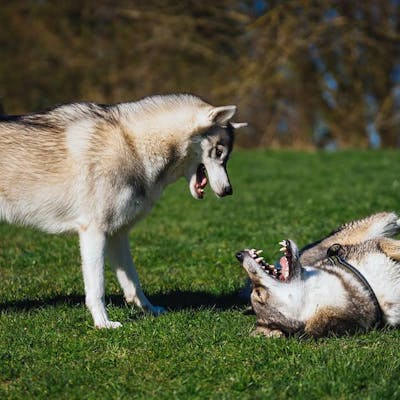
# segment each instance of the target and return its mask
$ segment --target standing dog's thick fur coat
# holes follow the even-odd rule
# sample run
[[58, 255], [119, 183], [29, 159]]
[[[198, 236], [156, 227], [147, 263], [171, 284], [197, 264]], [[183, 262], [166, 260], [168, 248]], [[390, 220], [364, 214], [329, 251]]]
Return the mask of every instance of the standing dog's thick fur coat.
[[13, 223], [27, 224], [51, 233], [74, 231], [79, 233], [86, 301], [97, 327], [114, 328], [120, 326], [119, 322], [109, 321], [104, 302], [104, 260], [107, 255], [120, 283], [127, 301], [155, 314], [163, 312], [163, 308], [153, 306], [142, 292], [129, 249], [128, 232], [133, 225], [149, 212], [153, 204], [160, 196], [165, 186], [183, 176], [188, 179], [191, 193], [196, 199], [202, 199], [207, 181], [206, 171], [213, 191], [220, 197], [233, 193], [226, 171], [226, 164], [233, 146], [233, 130], [245, 124], [236, 124], [230, 121], [236, 110], [235, 106], [214, 107], [192, 95], [152, 96], [137, 102], [106, 106], [89, 103], [79, 103], [59, 106], [46, 112], [20, 116], [0, 116], [0, 219]]

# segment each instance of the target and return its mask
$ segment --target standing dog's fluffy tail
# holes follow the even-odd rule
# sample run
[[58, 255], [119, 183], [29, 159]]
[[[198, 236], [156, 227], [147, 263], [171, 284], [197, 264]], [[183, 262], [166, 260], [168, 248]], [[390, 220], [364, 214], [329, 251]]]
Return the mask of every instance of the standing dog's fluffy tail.
[[396, 213], [382, 212], [362, 219], [347, 223], [341, 226], [326, 237], [321, 240], [305, 246], [301, 251], [300, 261], [304, 265], [312, 265], [322, 259], [326, 258], [326, 253], [329, 247], [336, 243], [343, 245], [354, 245], [372, 239], [382, 237], [393, 237], [400, 232], [400, 221], [399, 217]]

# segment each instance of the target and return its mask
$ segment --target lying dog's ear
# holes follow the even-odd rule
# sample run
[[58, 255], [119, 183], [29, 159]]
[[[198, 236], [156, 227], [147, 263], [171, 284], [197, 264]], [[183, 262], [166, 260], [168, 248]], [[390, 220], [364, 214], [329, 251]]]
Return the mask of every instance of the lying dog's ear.
[[229, 105], [227, 106], [215, 107], [211, 109], [208, 116], [210, 121], [212, 125], [226, 126], [228, 121], [233, 117], [236, 112], [236, 108], [238, 108], [234, 105]]
[[256, 286], [258, 287], [254, 287], [251, 294], [251, 299], [261, 304], [266, 304], [269, 296], [268, 295], [268, 291], [262, 286]]

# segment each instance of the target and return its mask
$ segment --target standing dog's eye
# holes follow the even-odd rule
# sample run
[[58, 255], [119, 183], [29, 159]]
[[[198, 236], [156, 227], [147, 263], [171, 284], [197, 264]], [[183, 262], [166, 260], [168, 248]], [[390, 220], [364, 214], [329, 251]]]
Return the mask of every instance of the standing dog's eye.
[[216, 157], [219, 158], [222, 156], [223, 152], [222, 150], [218, 149], [216, 149]]

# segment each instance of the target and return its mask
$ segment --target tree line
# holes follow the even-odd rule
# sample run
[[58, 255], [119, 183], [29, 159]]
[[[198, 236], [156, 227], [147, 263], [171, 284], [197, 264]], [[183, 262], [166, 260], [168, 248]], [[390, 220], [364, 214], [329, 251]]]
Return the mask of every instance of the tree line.
[[364, 147], [399, 147], [400, 140], [400, 0], [368, 0], [360, 1], [306, 0], [278, 1], [268, 0], [175, 1], [169, 0], [133, 1], [121, 0], [117, 2], [107, 0], [71, 2], [43, 0], [17, 2], [3, 2], [0, 8], [0, 96], [6, 113], [14, 114], [24, 113], [47, 108], [55, 104], [76, 101], [92, 101], [103, 103], [130, 101], [152, 94], [179, 92], [192, 92], [217, 105], [231, 103], [239, 105], [238, 119], [249, 122], [248, 133], [237, 138], [242, 146], [311, 148]]

